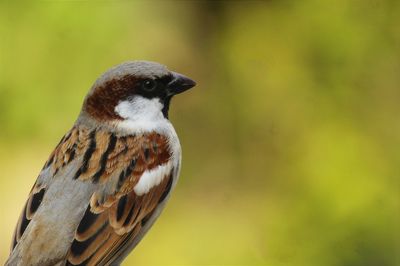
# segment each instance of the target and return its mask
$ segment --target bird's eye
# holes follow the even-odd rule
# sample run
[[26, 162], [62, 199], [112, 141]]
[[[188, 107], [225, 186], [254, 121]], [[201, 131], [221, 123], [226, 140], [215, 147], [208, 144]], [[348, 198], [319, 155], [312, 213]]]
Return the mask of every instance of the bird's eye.
[[148, 80], [144, 80], [142, 84], [143, 89], [147, 91], [153, 91], [157, 86], [157, 82], [151, 79], [146, 79]]

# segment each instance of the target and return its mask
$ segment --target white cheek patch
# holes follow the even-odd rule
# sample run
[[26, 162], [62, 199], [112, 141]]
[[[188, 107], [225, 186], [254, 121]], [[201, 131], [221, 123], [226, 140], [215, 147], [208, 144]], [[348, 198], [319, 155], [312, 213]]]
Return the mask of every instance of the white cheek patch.
[[151, 188], [152, 188], [160, 184], [163, 179], [171, 173], [172, 165], [171, 161], [163, 165], [160, 165], [155, 168], [144, 172], [140, 178], [139, 181], [134, 188], [135, 193], [139, 196], [140, 196], [149, 192]]
[[156, 130], [160, 127], [162, 127], [169, 123], [162, 113], [163, 105], [158, 98], [149, 99], [139, 96], [135, 96], [132, 100], [128, 100], [120, 102], [115, 108], [115, 112], [125, 120], [117, 123], [117, 126], [122, 129], [128, 130], [131, 133], [139, 133], [150, 132]]
[[158, 98], [150, 99], [145, 98], [141, 96], [136, 96], [130, 100], [121, 101], [115, 108], [115, 112], [119, 114], [122, 117], [126, 119], [135, 121], [140, 120], [150, 120], [159, 119], [163, 118], [162, 109], [163, 109], [163, 105]]

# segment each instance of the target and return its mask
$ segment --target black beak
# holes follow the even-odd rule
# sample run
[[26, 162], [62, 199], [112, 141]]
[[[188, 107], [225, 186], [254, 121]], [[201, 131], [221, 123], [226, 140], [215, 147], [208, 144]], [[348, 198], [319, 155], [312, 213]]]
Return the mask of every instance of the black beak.
[[178, 94], [183, 92], [195, 86], [196, 82], [189, 78], [181, 74], [174, 72], [171, 71], [172, 75], [172, 80], [168, 83], [167, 88], [168, 86], [168, 93], [170, 96]]

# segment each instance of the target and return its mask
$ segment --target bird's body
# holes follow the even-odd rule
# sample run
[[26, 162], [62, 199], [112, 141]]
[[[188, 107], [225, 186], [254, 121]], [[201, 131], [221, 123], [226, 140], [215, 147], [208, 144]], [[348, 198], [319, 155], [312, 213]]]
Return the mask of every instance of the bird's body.
[[34, 185], [18, 222], [14, 236], [11, 253], [6, 265], [118, 265], [129, 253], [141, 239], [159, 215], [178, 179], [181, 159], [181, 149], [177, 135], [168, 118], [168, 109], [171, 96], [196, 85], [190, 79], [168, 70], [159, 64], [142, 61], [135, 61], [120, 65], [110, 70], [97, 80], [86, 98], [80, 115], [71, 130], [64, 136], [47, 161]]

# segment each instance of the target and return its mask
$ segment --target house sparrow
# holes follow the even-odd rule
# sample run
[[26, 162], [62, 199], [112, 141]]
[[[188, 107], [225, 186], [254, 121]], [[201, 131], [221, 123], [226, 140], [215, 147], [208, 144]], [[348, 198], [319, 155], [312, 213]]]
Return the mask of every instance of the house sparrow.
[[177, 181], [180, 169], [181, 157], [181, 149], [178, 137], [168, 118], [168, 111], [171, 99], [175, 95], [195, 86], [194, 81], [180, 74], [170, 71], [164, 66], [157, 63], [144, 61], [134, 61], [121, 64], [105, 72], [94, 84], [85, 99], [80, 115], [70, 131], [63, 137], [45, 164], [34, 185], [17, 224], [7, 265], [119, 265], [144, 236], [161, 212]]

